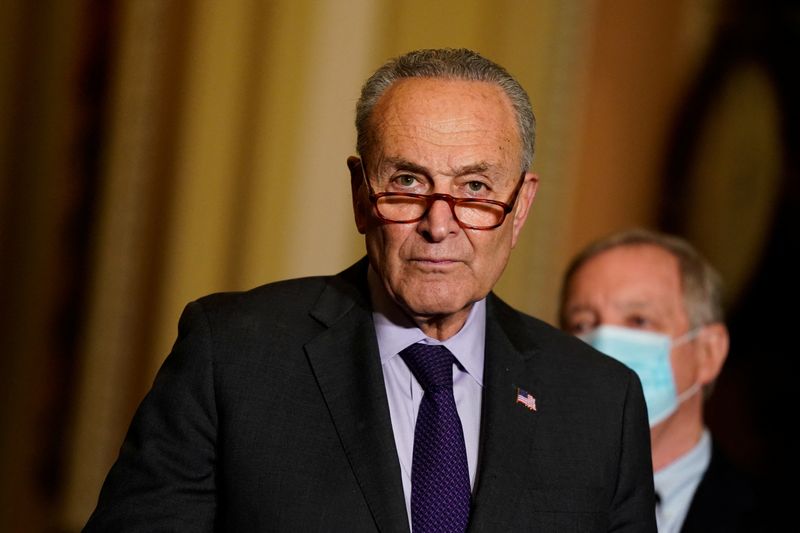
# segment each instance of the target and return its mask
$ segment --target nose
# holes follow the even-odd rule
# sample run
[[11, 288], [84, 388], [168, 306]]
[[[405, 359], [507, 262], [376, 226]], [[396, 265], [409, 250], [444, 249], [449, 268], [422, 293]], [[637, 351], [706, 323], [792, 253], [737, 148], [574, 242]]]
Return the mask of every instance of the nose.
[[438, 242], [443, 240], [449, 236], [460, 231], [460, 227], [447, 201], [441, 199], [433, 201], [429, 210], [417, 226], [417, 231], [430, 242]]

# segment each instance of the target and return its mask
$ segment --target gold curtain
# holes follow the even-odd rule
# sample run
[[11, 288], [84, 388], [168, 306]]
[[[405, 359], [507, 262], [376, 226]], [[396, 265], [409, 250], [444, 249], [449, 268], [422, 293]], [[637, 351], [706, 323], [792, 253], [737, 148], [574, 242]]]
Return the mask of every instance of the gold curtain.
[[[515, 307], [552, 321], [561, 271], [569, 255], [592, 238], [621, 227], [651, 223], [659, 202], [656, 195], [666, 121], [700, 56], [711, 24], [704, 21], [709, 7], [686, 1], [654, 6], [632, 0], [439, 1], [341, 0], [131, 0], [114, 2], [113, 30], [109, 40], [109, 69], [95, 218], [91, 228], [85, 314], [80, 317], [68, 429], [63, 442], [64, 471], [50, 527], [77, 532], [96, 503], [99, 487], [116, 454], [132, 414], [173, 342], [180, 310], [189, 301], [209, 292], [242, 289], [283, 278], [338, 272], [363, 254], [363, 243], [353, 225], [345, 160], [354, 150], [353, 110], [361, 83], [386, 58], [417, 47], [472, 47], [507, 67], [529, 91], [538, 120], [536, 169], [542, 180], [531, 218], [497, 291]], [[32, 12], [24, 0], [5, 2], [4, 16], [21, 10], [61, 28], [47, 42], [63, 47], [51, 70], [80, 64], [83, 24], [97, 5], [88, 0], [64, 1], [56, 13]], [[26, 52], [0, 46], [1, 110], [13, 105], [8, 86], [15, 78], [4, 57], [19, 61]], [[59, 102], [69, 109], [70, 77], [54, 78], [61, 81], [36, 98], [42, 102]], [[59, 266], [29, 253], [25, 261], [52, 272]], [[52, 157], [43, 176], [58, 175], [65, 158]], [[53, 232], [32, 242], [44, 248], [59, 238]], [[68, 115], [62, 120], [74, 126], [81, 118]], [[24, 465], [13, 474], [18, 481], [26, 476]], [[27, 323], [41, 326], [45, 319], [33, 317]], [[28, 338], [19, 333], [15, 338], [19, 346]], [[13, 371], [36, 375], [29, 367]], [[12, 494], [10, 481], [0, 494]]]

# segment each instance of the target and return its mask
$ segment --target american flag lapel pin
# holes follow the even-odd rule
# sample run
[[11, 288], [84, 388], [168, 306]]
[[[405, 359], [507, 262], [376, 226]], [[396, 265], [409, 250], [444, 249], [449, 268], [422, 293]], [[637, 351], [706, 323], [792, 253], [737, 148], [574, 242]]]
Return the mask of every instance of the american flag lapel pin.
[[521, 404], [526, 407], [531, 411], [536, 412], [537, 410], [536, 403], [536, 399], [528, 392], [520, 388], [517, 388], [516, 403]]

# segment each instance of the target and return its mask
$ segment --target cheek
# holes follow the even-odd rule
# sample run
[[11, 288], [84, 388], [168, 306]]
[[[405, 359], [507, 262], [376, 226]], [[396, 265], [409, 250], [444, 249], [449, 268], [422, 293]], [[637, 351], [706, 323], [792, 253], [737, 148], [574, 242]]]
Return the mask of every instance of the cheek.
[[379, 272], [382, 270], [384, 261], [384, 235], [379, 226], [372, 226], [365, 232], [365, 241], [367, 254], [374, 269]]
[[687, 347], [681, 347], [672, 351], [670, 359], [675, 380], [678, 387], [679, 391], [684, 389], [691, 385], [695, 379], [696, 369], [694, 354], [691, 349], [687, 349]]
[[493, 234], [489, 233], [474, 235], [469, 239], [473, 254], [472, 269], [478, 278], [492, 285], [496, 282], [506, 265], [511, 251], [511, 234], [504, 225], [502, 233]]
[[408, 237], [408, 232], [404, 225], [396, 224], [379, 224], [374, 226], [366, 233], [366, 241], [368, 254], [373, 261], [379, 261], [383, 271], [387, 269], [401, 257], [401, 250]]
[[512, 229], [510, 224], [497, 229], [494, 233], [488, 233], [485, 235], [478, 235], [478, 239], [473, 241], [473, 247], [477, 256], [482, 258], [483, 262], [502, 268], [505, 264], [511, 252], [512, 246]]

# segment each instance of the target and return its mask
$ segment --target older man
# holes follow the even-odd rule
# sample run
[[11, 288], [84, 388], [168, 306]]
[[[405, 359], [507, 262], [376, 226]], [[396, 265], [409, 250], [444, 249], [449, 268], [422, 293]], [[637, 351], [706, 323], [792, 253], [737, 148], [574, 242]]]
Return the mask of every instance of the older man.
[[732, 532], [753, 530], [754, 494], [749, 484], [712, 445], [709, 432], [703, 422], [703, 389], [708, 389], [720, 372], [728, 351], [728, 332], [722, 321], [720, 278], [711, 266], [685, 240], [651, 231], [637, 229], [618, 233], [590, 245], [573, 260], [564, 279], [561, 306], [561, 324], [564, 329], [578, 335], [598, 349], [628, 365], [639, 374], [644, 389], [651, 429], [652, 457], [658, 501], [657, 514], [659, 532]]
[[645, 407], [639, 382], [631, 370], [536, 320], [511, 309], [491, 293], [526, 220], [538, 183], [529, 169], [533, 155], [534, 119], [526, 93], [504, 69], [469, 50], [418, 50], [388, 62], [365, 83], [357, 108], [358, 157], [348, 158], [356, 227], [365, 235], [367, 258], [339, 275], [281, 282], [243, 293], [206, 296], [188, 306], [181, 320], [178, 340], [137, 413], [118, 460], [109, 475], [87, 530], [395, 531], [652, 531], [655, 526]]

